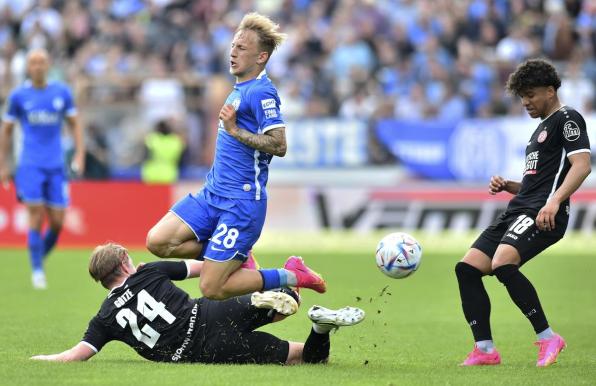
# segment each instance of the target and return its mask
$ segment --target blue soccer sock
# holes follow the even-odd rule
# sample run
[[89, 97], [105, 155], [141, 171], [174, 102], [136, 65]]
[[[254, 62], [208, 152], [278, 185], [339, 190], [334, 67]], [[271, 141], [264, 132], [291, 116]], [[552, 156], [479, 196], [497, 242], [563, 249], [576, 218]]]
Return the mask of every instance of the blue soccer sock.
[[263, 280], [263, 286], [262, 290], [268, 290], [282, 287], [293, 286], [297, 286], [297, 281], [296, 277], [294, 273], [285, 269], [262, 269], [258, 271], [261, 275]]
[[42, 265], [44, 245], [41, 237], [41, 233], [36, 230], [29, 230], [28, 235], [28, 247], [30, 255], [30, 260], [33, 271], [43, 271], [43, 265]]
[[261, 275], [263, 280], [263, 286], [262, 290], [268, 290], [281, 287], [282, 286], [281, 282], [282, 282], [281, 276], [278, 269], [263, 269], [258, 271]]
[[43, 240], [43, 256], [46, 257], [53, 248], [55, 245], [57, 241], [59, 236], [59, 232], [56, 232], [50, 228], [45, 232]]

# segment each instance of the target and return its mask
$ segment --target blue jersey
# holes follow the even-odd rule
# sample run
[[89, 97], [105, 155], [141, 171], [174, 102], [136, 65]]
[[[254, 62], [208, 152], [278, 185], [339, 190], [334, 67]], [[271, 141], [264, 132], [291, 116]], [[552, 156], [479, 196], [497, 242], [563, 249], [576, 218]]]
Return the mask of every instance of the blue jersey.
[[66, 85], [58, 82], [48, 83], [45, 88], [36, 88], [28, 80], [24, 85], [14, 90], [8, 100], [8, 107], [3, 117], [4, 121], [11, 122], [19, 121], [23, 132], [23, 146], [19, 161], [19, 165], [34, 166], [44, 168], [61, 168], [64, 162], [61, 141], [61, 128], [65, 116], [76, 116], [76, 110], [73, 100], [72, 94]]
[[[226, 132], [221, 121], [219, 123], [214, 162], [207, 176], [206, 189], [215, 194], [227, 198], [260, 200], [267, 198], [265, 188], [268, 177], [268, 167], [273, 156], [267, 153], [263, 153], [238, 141]], [[264, 71], [257, 78], [241, 83], [237, 83], [225, 103], [233, 105], [236, 111], [236, 122], [238, 127], [255, 134], [263, 134], [269, 130], [285, 126], [279, 109], [280, 102], [275, 88]]]

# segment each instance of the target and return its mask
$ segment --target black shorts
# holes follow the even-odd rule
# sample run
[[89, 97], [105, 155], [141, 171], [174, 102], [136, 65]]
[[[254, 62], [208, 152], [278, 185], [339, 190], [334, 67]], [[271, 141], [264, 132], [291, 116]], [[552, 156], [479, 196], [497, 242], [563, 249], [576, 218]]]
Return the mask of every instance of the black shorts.
[[568, 217], [558, 215], [555, 221], [555, 229], [551, 231], [541, 231], [536, 227], [535, 220], [537, 212], [529, 210], [511, 212], [507, 211], [502, 214], [484, 231], [480, 235], [471, 246], [482, 251], [492, 259], [499, 244], [507, 244], [516, 248], [521, 258], [521, 266], [538, 254], [561, 239], [566, 231]]
[[285, 364], [288, 356], [289, 348], [289, 343], [265, 332], [253, 331], [257, 328], [272, 322], [273, 314], [269, 309], [261, 309], [251, 306], [251, 294], [220, 301], [210, 300], [202, 297], [199, 301], [201, 312], [201, 335], [203, 335], [203, 342], [201, 352], [195, 359], [203, 363], [256, 364]]

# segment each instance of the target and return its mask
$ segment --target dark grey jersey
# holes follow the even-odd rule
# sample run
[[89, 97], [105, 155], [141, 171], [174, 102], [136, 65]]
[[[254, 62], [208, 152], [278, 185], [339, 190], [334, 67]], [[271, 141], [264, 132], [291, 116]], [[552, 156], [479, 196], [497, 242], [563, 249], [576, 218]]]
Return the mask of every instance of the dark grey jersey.
[[[568, 156], [582, 152], [590, 152], [590, 145], [584, 119], [577, 111], [567, 106], [563, 106], [540, 123], [532, 135], [526, 149], [526, 163], [520, 190], [517, 195], [512, 198], [507, 210], [532, 209], [538, 212], [561, 184], [564, 180], [571, 166]], [[568, 215], [569, 207], [569, 198], [560, 205], [559, 215]]]
[[199, 309], [198, 299], [190, 299], [188, 294], [174, 285], [170, 280], [181, 280], [187, 278], [187, 268], [185, 262], [156, 262], [148, 264], [125, 280], [121, 285], [113, 289], [103, 303], [98, 313], [90, 322], [82, 341], [97, 352], [108, 342], [112, 340], [122, 341], [133, 348], [140, 355], [149, 360], [170, 362], [191, 361], [196, 351]]

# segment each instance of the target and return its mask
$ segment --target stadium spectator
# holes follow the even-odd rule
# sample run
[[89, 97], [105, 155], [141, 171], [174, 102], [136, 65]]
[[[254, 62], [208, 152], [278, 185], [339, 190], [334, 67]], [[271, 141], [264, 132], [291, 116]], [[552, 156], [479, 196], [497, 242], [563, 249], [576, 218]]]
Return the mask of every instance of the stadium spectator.
[[[40, 2], [0, 0], [0, 43], [0, 72], [3, 76], [0, 98], [5, 99], [10, 88], [20, 83], [24, 74], [23, 55], [31, 46], [48, 47], [58, 62], [56, 68], [67, 69], [64, 73], [56, 72], [51, 75], [71, 82], [81, 102], [90, 105], [99, 102], [106, 111], [138, 94], [147, 103], [141, 108], [130, 107], [129, 114], [149, 115], [150, 124], [164, 117], [161, 96], [169, 95], [167, 105], [176, 109], [180, 120], [201, 120], [200, 127], [210, 127], [211, 113], [197, 112], [209, 103], [211, 82], [205, 80], [219, 77], [229, 82], [223, 75], [227, 66], [227, 44], [243, 12], [263, 8], [275, 19], [283, 20], [290, 35], [288, 43], [270, 62], [270, 76], [278, 80], [280, 91], [292, 95], [290, 101], [299, 107], [287, 111], [292, 116], [338, 116], [345, 100], [353, 94], [352, 83], [373, 83], [370, 97], [380, 103], [390, 97], [396, 101], [396, 118], [404, 115], [437, 118], [440, 113], [438, 106], [450, 82], [459, 83], [452, 98], [465, 101], [469, 117], [486, 116], [494, 105], [521, 114], [509, 96], [500, 91], [504, 78], [518, 63], [529, 57], [548, 56], [561, 71], [575, 54], [573, 48], [582, 51], [579, 66], [586, 75], [587, 88], [596, 86], [596, 7], [591, 0], [551, 1], [507, 0], [419, 1], [335, 1], [331, 0], [274, 2], [244, 1], [214, 2], [206, 0], [145, 2], [108, 0], [104, 1], [46, 0]], [[422, 114], [400, 111], [415, 84], [423, 88]], [[203, 153], [200, 142], [192, 142], [190, 152]], [[114, 122], [101, 122], [109, 134], [115, 130]], [[118, 130], [135, 131], [135, 125], [118, 126]], [[207, 162], [211, 157], [207, 154], [193, 162]], [[143, 136], [124, 135], [141, 142]]]
[[161, 120], [156, 123], [154, 130], [147, 135], [145, 139], [146, 154], [141, 173], [143, 181], [150, 184], [170, 184], [177, 181], [179, 173], [179, 165], [185, 145], [183, 138], [177, 133], [173, 131], [170, 123], [165, 120]]

